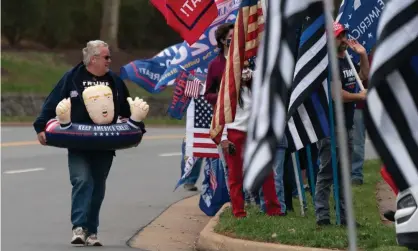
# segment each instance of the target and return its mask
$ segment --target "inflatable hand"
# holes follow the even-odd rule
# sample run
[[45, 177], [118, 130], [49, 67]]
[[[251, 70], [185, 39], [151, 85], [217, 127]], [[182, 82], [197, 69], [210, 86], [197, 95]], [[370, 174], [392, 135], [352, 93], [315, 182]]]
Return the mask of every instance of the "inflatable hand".
[[148, 113], [149, 109], [149, 105], [144, 101], [141, 98], [140, 100], [137, 96], [134, 100], [130, 97], [128, 97], [127, 100], [130, 106], [131, 115], [131, 119], [136, 122], [138, 122], [143, 121], [146, 117]]
[[66, 98], [68, 99], [63, 99], [63, 100], [59, 102], [56, 108], [56, 114], [58, 118], [58, 120], [61, 125], [68, 124], [71, 122], [71, 103], [70, 98]]

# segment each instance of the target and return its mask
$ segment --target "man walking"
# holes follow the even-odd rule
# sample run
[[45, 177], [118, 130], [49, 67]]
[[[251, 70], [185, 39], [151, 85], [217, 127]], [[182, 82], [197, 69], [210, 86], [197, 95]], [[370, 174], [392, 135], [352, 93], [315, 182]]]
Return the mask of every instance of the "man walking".
[[[114, 118], [112, 123], [116, 123], [118, 116], [126, 118], [131, 116], [130, 106], [127, 100], [129, 93], [123, 81], [114, 73], [109, 68], [111, 61], [111, 57], [108, 45], [105, 42], [98, 40], [88, 42], [86, 47], [82, 51], [83, 57], [83, 61], [66, 73], [54, 88], [45, 101], [41, 113], [33, 125], [39, 141], [42, 145], [46, 145], [45, 128], [48, 121], [56, 116], [55, 111], [57, 104], [65, 98], [70, 98], [71, 102], [71, 121], [75, 123], [86, 124], [94, 124], [87, 111], [82, 98], [83, 90], [88, 87], [96, 85], [105, 85], [111, 88], [113, 93], [114, 111]], [[97, 236], [99, 221], [99, 213], [105, 194], [106, 181], [115, 155], [115, 151], [85, 151], [74, 149], [68, 149], [68, 163], [70, 179], [72, 186], [71, 209], [71, 218], [73, 233], [71, 243], [98, 246], [102, 245]], [[145, 134], [144, 123], [140, 122], [141, 129]]]

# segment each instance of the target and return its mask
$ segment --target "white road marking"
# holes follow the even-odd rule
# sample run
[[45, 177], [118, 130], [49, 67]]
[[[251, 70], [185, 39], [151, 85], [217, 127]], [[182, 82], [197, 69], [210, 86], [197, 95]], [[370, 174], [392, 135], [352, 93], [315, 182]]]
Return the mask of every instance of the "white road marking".
[[165, 153], [158, 155], [161, 157], [169, 157], [176, 156], [180, 156], [183, 154], [180, 152], [176, 152], [174, 153]]
[[23, 169], [19, 170], [5, 171], [4, 174], [13, 174], [24, 173], [28, 172], [41, 171], [45, 170], [45, 168], [32, 168], [30, 169]]

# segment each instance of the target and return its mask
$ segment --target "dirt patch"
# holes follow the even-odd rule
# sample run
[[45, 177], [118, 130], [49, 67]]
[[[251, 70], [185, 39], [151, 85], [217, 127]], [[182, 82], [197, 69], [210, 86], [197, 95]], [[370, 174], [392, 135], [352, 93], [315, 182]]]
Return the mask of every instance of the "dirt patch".
[[385, 224], [389, 224], [390, 225], [394, 223], [389, 221], [382, 215], [387, 211], [390, 210], [396, 211], [396, 197], [394, 193], [390, 187], [386, 182], [382, 181], [377, 184], [376, 193], [376, 197], [378, 204], [380, 214], [382, 222]]
[[130, 241], [130, 247], [153, 251], [163, 251], [167, 250], [174, 251], [191, 251], [195, 250], [195, 246], [199, 235], [208, 222], [210, 218], [203, 213], [198, 207], [199, 199], [199, 195], [187, 198], [173, 205], [165, 211], [165, 212], [146, 227], [136, 236]]

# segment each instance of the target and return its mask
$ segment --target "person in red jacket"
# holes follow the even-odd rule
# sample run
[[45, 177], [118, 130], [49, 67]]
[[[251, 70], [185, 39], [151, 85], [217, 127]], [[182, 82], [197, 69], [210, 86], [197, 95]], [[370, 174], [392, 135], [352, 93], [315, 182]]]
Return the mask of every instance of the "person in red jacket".
[[206, 81], [206, 86], [204, 98], [214, 107], [217, 101], [218, 93], [221, 81], [226, 65], [226, 58], [228, 53], [228, 49], [230, 44], [234, 26], [234, 24], [230, 23], [226, 23], [219, 26], [215, 32], [215, 36], [217, 43], [217, 45], [220, 50], [218, 56], [209, 63], [207, 76]]
[[[233, 215], [238, 218], [246, 217], [244, 198], [243, 183], [243, 152], [245, 143], [247, 127], [252, 101], [250, 93], [251, 87], [251, 76], [247, 79], [243, 79], [242, 86], [239, 96], [239, 101], [234, 122], [226, 125], [223, 132], [221, 144], [228, 168], [228, 185], [230, 189], [230, 193]], [[224, 24], [219, 26], [215, 34], [220, 50], [219, 55], [209, 64], [204, 97], [213, 107], [216, 105], [220, 85], [223, 74], [226, 67], [226, 60], [234, 26], [233, 24]], [[276, 195], [273, 169], [270, 175], [263, 185], [263, 191], [265, 202], [266, 213], [271, 216], [282, 215], [281, 208]]]

